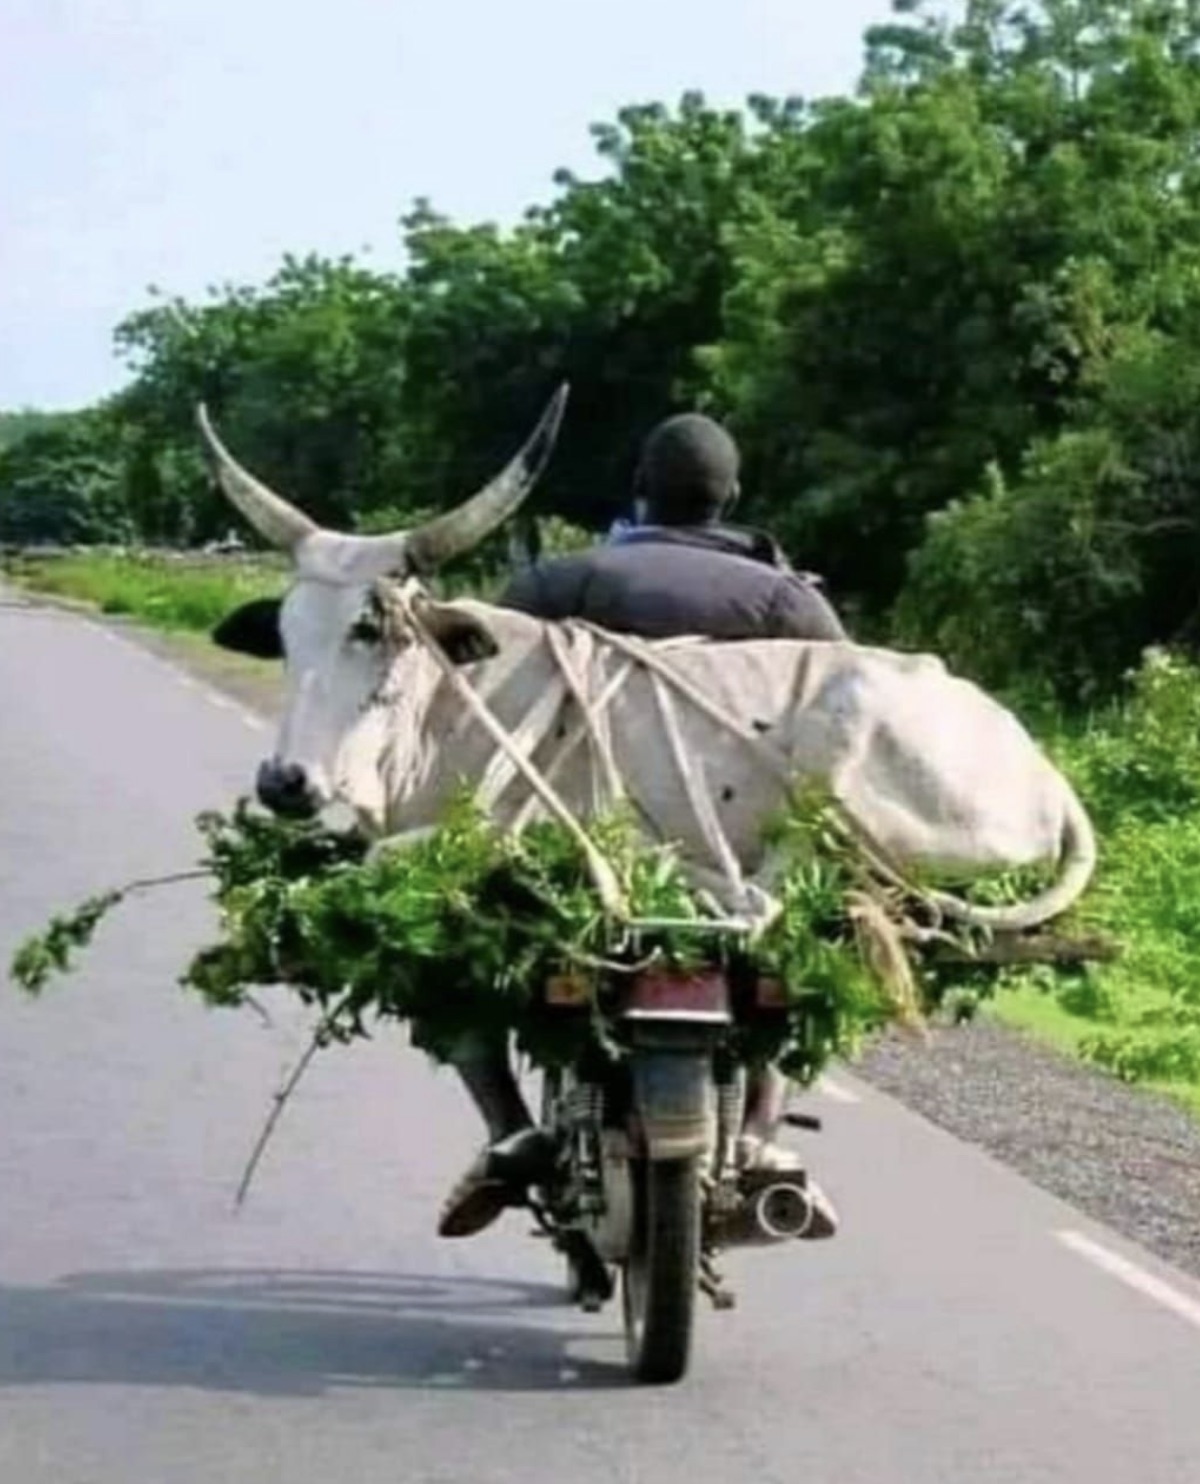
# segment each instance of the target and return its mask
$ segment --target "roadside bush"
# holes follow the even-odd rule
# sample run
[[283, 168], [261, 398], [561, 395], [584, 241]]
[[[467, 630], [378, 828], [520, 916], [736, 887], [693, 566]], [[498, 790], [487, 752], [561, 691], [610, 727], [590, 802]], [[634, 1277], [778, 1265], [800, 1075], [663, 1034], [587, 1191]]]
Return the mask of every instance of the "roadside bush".
[[1130, 680], [1127, 696], [1081, 726], [1063, 727], [1050, 746], [1084, 798], [1099, 834], [1101, 857], [1095, 883], [1075, 915], [1078, 924], [1110, 934], [1125, 945], [1122, 958], [1065, 981], [1031, 974], [1024, 977], [1025, 987], [1049, 992], [1061, 1010], [1078, 1024], [1078, 1052], [1127, 1081], [1162, 1083], [1200, 1106], [1200, 979], [1195, 948], [1200, 939], [1200, 668], [1176, 656], [1153, 650]]
[[932, 647], [954, 667], [989, 686], [1010, 688], [1037, 677], [1062, 698], [1079, 701], [1111, 689], [1153, 636], [1141, 622], [1142, 573], [1125, 525], [1113, 515], [1127, 500], [1136, 480], [1111, 435], [1101, 432], [1067, 433], [1051, 443], [1034, 446], [1018, 482], [1009, 484], [993, 466], [981, 491], [929, 517], [926, 538], [909, 561], [909, 580], [893, 611], [900, 640]]

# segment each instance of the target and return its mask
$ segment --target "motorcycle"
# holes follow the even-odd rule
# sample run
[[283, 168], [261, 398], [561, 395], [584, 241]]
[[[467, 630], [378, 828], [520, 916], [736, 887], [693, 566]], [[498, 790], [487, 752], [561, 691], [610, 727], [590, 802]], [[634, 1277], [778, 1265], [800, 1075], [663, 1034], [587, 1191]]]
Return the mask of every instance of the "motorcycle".
[[[548, 1021], [575, 1025], [577, 1051], [568, 1063], [544, 1070], [541, 1125], [553, 1154], [528, 1201], [541, 1231], [567, 1260], [569, 1299], [588, 1312], [599, 1312], [620, 1290], [628, 1363], [638, 1382], [667, 1384], [679, 1381], [688, 1369], [698, 1293], [705, 1293], [719, 1311], [736, 1304], [718, 1264], [723, 1249], [788, 1242], [807, 1235], [816, 1214], [803, 1174], [740, 1168], [739, 1149], [746, 1104], [746, 1068], [755, 1061], [770, 1061], [787, 1039], [790, 1012], [782, 984], [757, 972], [750, 958], [732, 951], [699, 969], [684, 970], [659, 964], [586, 982], [570, 975], [549, 981], [542, 989], [539, 1013]], [[791, 1114], [790, 1124], [819, 1129], [818, 1120]]]

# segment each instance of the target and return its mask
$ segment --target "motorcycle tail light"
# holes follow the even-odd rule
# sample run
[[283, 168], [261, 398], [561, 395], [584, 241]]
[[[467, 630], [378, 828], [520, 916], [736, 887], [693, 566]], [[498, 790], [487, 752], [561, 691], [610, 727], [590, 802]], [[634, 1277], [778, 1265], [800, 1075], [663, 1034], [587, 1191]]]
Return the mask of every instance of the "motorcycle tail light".
[[632, 1017], [685, 1017], [695, 1019], [729, 1019], [730, 999], [728, 983], [725, 974], [717, 969], [692, 972], [666, 969], [654, 969], [638, 973], [630, 982], [624, 998], [625, 1014]]

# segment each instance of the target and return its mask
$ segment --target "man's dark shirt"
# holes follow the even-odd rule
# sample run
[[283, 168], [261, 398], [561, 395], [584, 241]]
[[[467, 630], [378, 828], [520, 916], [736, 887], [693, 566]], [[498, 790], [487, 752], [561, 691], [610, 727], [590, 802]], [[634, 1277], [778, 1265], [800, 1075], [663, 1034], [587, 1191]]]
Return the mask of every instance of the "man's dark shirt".
[[545, 620], [580, 618], [612, 631], [659, 639], [694, 634], [721, 640], [772, 638], [843, 641], [847, 636], [837, 616], [812, 581], [781, 566], [782, 558], [771, 539], [733, 528], [711, 527], [655, 527], [632, 531], [618, 543], [537, 564], [516, 575], [500, 603]]

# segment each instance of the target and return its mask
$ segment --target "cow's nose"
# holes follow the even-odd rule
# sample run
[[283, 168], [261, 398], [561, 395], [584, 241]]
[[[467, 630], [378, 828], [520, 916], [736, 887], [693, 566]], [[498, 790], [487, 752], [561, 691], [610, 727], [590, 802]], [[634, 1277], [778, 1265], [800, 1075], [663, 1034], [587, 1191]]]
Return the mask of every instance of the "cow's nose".
[[303, 766], [293, 763], [281, 763], [275, 759], [268, 759], [261, 764], [257, 776], [257, 793], [262, 804], [276, 814], [296, 818], [307, 818], [317, 814], [319, 802], [309, 782]]

